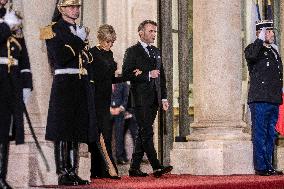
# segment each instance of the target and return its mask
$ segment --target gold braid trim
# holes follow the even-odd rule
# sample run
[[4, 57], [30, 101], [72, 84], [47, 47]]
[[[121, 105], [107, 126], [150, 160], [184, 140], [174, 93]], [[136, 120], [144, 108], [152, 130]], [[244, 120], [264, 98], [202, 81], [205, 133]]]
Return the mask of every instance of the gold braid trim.
[[[86, 53], [85, 51], [82, 51], [83, 54], [86, 58], [89, 64], [93, 62], [93, 57], [91, 53], [89, 52]], [[91, 61], [90, 59], [91, 57]], [[88, 53], [88, 54], [87, 55], [87, 53]], [[90, 57], [90, 58], [89, 59], [89, 57]]]
[[70, 45], [66, 45], [65, 43], [65, 47], [69, 48], [72, 52], [75, 57], [76, 55], [74, 50]]
[[103, 136], [102, 135], [101, 133], [100, 136], [100, 142], [103, 153], [106, 160], [107, 161], [108, 171], [111, 177], [112, 176], [118, 176], [118, 175], [113, 165], [112, 161], [111, 161], [107, 151]]
[[40, 40], [44, 40], [51, 39], [56, 36], [56, 33], [54, 33], [52, 27], [56, 22], [54, 22], [49, 25], [42, 28], [40, 28]]
[[22, 50], [22, 46], [21, 45], [15, 37], [12, 36], [8, 38], [8, 41], [10, 41], [10, 43], [15, 43], [15, 45], [17, 45], [20, 51]]
[[79, 53], [79, 66], [78, 64], [79, 72], [79, 79], [83, 78], [80, 76], [84, 75], [82, 76], [87, 75], [88, 75], [87, 71], [83, 66], [83, 62], [82, 55], [83, 54]]
[[14, 60], [12, 55], [11, 54], [11, 43], [13, 43], [18, 46], [18, 47], [20, 50], [20, 51], [22, 50], [22, 46], [20, 44], [16, 39], [17, 38], [15, 38], [11, 36], [11, 37], [8, 38], [7, 43], [7, 47], [8, 53], [7, 51], [8, 59], [8, 72], [9, 74], [11, 70], [11, 66], [15, 65], [14, 64]]

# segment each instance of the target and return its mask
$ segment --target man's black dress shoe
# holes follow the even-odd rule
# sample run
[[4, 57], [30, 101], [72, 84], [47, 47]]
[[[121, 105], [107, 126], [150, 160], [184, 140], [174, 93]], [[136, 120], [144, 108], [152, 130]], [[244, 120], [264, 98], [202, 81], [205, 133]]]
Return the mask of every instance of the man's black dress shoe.
[[159, 177], [160, 177], [164, 174], [171, 172], [173, 168], [173, 166], [161, 166], [161, 168], [154, 170], [153, 175], [158, 178]]
[[121, 177], [117, 175], [118, 176], [110, 176], [110, 175], [104, 178], [116, 179], [117, 180], [121, 179]]
[[134, 169], [130, 168], [129, 171], [129, 176], [132, 177], [143, 177], [150, 176], [148, 174], [143, 172], [139, 169]]
[[101, 179], [105, 178], [116, 179], [118, 180], [122, 178], [121, 177], [117, 175], [115, 176], [106, 175], [102, 176], [101, 174], [101, 176], [91, 175], [90, 178], [93, 179]]
[[271, 175], [283, 175], [283, 171], [278, 170], [274, 169], [270, 169], [272, 170], [268, 170]]
[[78, 184], [79, 183], [75, 180], [76, 179], [69, 174], [67, 173], [64, 174], [60, 174], [58, 178], [58, 185], [74, 186], [77, 186]]
[[267, 170], [256, 170], [255, 173], [256, 175], [265, 176], [270, 176], [271, 174], [271, 172]]

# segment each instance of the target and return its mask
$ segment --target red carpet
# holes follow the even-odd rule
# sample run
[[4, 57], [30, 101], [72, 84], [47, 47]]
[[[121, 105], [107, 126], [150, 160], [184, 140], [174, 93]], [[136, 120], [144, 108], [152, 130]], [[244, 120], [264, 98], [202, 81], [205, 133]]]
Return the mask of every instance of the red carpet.
[[[93, 189], [284, 189], [284, 176], [271, 176], [267, 177], [252, 175], [244, 175], [222, 176], [204, 176], [182, 175], [166, 175], [162, 177], [157, 179], [152, 176], [143, 178], [132, 178], [125, 176], [121, 180], [103, 179], [93, 179], [91, 185], [87, 186], [67, 187], [59, 187], [62, 188], [69, 188], [76, 189], [80, 188]], [[42, 186], [39, 188], [60, 188], [57, 186]]]

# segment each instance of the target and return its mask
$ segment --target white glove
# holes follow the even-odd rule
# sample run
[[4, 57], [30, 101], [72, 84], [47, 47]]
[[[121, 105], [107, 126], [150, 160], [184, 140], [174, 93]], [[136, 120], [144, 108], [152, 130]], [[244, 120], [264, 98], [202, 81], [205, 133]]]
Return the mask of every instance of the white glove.
[[31, 89], [29, 88], [23, 88], [23, 100], [25, 104], [26, 106], [28, 101], [28, 100], [31, 94]]
[[22, 23], [21, 19], [18, 18], [18, 16], [16, 16], [15, 11], [7, 11], [4, 17], [4, 22], [8, 24], [10, 28], [11, 29], [12, 29], [17, 26], [18, 26]]
[[258, 36], [258, 39], [260, 39], [264, 41], [265, 41], [265, 39], [266, 27], [263, 27], [261, 31]]
[[73, 26], [69, 26], [71, 33], [77, 36], [77, 33]]
[[76, 25], [76, 30], [78, 38], [79, 36], [84, 42], [86, 40], [87, 36], [86, 28], [85, 27]]
[[279, 53], [279, 49], [277, 45], [273, 43], [274, 44], [271, 44], [272, 47], [277, 50], [278, 54]]

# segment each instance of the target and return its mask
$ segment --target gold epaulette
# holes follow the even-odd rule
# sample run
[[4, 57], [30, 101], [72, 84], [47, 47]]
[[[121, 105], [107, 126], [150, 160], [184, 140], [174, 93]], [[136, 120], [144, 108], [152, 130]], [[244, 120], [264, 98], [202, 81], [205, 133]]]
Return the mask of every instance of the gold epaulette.
[[52, 27], [56, 22], [52, 22], [51, 24], [42, 28], [40, 28], [40, 40], [53, 39], [51, 38], [55, 37], [56, 34], [54, 33]]

